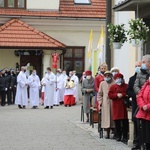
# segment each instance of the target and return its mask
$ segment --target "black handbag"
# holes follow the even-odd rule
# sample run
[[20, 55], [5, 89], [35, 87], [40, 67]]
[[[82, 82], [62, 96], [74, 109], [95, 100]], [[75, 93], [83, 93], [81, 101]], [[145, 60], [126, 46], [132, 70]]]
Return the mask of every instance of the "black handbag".
[[127, 94], [127, 96], [123, 98], [124, 104], [128, 107], [132, 106], [131, 101], [129, 96]]

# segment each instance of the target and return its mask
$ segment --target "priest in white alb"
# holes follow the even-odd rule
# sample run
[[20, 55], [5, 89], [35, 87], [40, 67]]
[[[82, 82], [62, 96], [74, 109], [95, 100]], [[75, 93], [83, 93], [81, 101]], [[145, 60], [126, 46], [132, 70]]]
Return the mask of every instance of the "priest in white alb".
[[15, 104], [17, 104], [19, 109], [23, 108], [27, 108], [26, 107], [28, 104], [28, 98], [27, 93], [28, 81], [26, 75], [26, 67], [22, 66], [21, 69], [21, 70], [17, 77], [17, 87], [15, 100]]
[[40, 80], [38, 75], [36, 75], [36, 70], [33, 70], [31, 75], [28, 77], [28, 81], [29, 87], [29, 89], [30, 87], [29, 92], [30, 106], [34, 109], [38, 108], [40, 101], [39, 92], [40, 86], [41, 88]]
[[55, 74], [52, 72], [50, 67], [47, 67], [47, 72], [44, 77], [43, 82], [44, 83], [42, 83], [44, 87], [45, 85], [44, 99], [44, 107], [45, 105], [44, 109], [48, 109], [51, 108], [51, 109], [53, 108], [54, 94], [54, 86], [55, 78]]

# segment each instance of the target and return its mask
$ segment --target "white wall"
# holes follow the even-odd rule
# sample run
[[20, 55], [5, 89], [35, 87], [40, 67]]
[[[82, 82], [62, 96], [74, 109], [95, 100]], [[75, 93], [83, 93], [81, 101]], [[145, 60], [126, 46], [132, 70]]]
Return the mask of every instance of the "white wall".
[[1, 48], [0, 53], [0, 69], [4, 69], [2, 68], [8, 67], [10, 70], [10, 68], [14, 68], [15, 69], [17, 61], [19, 64], [20, 62], [20, 57], [15, 56], [14, 54], [14, 50], [10, 50], [8, 49], [2, 50]]
[[[126, 83], [127, 82], [128, 82], [129, 77], [133, 75], [135, 73], [134, 70], [135, 72], [134, 65], [135, 67], [135, 63], [137, 60], [137, 49], [130, 44], [132, 43], [127, 42], [125, 43], [124, 43], [121, 49], [112, 49], [113, 51], [113, 63], [112, 65], [117, 67], [119, 68], [121, 73], [124, 75]], [[130, 19], [134, 19], [135, 17], [135, 13], [133, 12], [115, 12], [114, 15], [114, 23], [117, 24], [123, 24], [121, 23], [125, 24], [125, 28], [128, 29], [129, 27], [128, 22]], [[116, 2], [119, 2], [119, 0], [116, 0]]]
[[46, 9], [44, 10], [58, 10], [59, 8], [59, 0], [27, 0], [27, 9], [38, 10], [42, 9], [42, 10]]
[[[52, 36], [54, 38], [60, 41], [68, 46], [85, 46], [85, 69], [88, 69], [88, 63], [87, 54], [88, 46], [90, 31], [86, 32], [83, 31], [82, 33], [82, 31], [78, 32], [60, 31], [58, 32], [54, 31], [51, 31], [47, 32], [47, 34]], [[95, 31], [95, 33], [93, 29], [93, 41], [92, 45], [93, 49], [96, 49], [97, 47], [99, 36], [99, 32]]]

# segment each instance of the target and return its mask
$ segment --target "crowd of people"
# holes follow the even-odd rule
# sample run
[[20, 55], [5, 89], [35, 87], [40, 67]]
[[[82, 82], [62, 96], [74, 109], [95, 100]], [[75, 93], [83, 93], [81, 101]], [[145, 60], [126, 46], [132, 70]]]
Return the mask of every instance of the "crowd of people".
[[129, 125], [127, 113], [127, 108], [132, 109], [132, 118], [134, 125], [134, 137], [133, 146], [132, 150], [137, 150], [143, 148], [143, 150], [150, 150], [150, 104], [150, 55], [144, 55], [142, 60], [135, 63], [135, 74], [129, 78], [129, 82], [126, 84], [123, 74], [119, 70], [119, 68], [115, 67], [111, 68], [111, 70], [107, 69], [107, 63], [102, 63], [98, 69], [98, 74], [94, 77], [92, 77], [92, 71], [88, 70], [84, 72], [83, 71], [82, 84], [81, 88], [83, 96], [83, 103], [84, 113], [86, 113], [87, 119], [86, 121], [89, 122], [89, 116], [91, 104], [91, 100], [94, 95], [95, 101], [98, 111], [101, 111], [101, 126], [106, 132], [106, 139], [110, 139], [110, 131], [114, 134], [113, 138], [117, 141], [122, 141], [123, 143], [127, 143], [129, 136]]
[[[22, 66], [20, 71], [16, 75], [13, 69], [8, 70], [7, 68], [4, 69], [0, 71], [0, 90], [1, 102], [1, 106], [5, 106], [6, 102], [9, 105], [14, 104], [18, 105], [18, 108], [23, 109], [25, 109], [28, 104], [28, 100], [30, 103], [31, 108], [36, 109], [40, 104], [40, 98], [41, 100], [41, 105], [44, 105], [44, 109], [52, 109], [54, 105], [55, 106], [59, 106], [60, 104], [64, 104], [65, 107], [69, 106], [69, 107], [76, 104], [79, 98], [78, 95], [78, 86], [79, 80], [77, 76], [76, 75], [76, 71], [71, 71], [69, 72], [69, 76], [67, 75], [65, 69], [63, 72], [61, 69], [57, 69], [56, 74], [52, 72], [50, 67], [47, 67], [45, 74], [41, 81], [40, 80], [39, 76], [36, 74], [36, 70], [32, 70], [32, 74], [27, 77], [26, 72], [26, 67]], [[41, 94], [41, 99], [40, 97]]]
[[[118, 141], [127, 142], [129, 134], [129, 126], [127, 112], [127, 107], [132, 108], [132, 119], [134, 123], [134, 140], [133, 142], [134, 146], [132, 150], [140, 149], [141, 145], [144, 150], [150, 150], [150, 133], [149, 135], [150, 127], [150, 96], [149, 92], [150, 88], [150, 55], [144, 55], [141, 61], [135, 63], [135, 74], [129, 78], [128, 84], [126, 83], [123, 75], [117, 67], [114, 67], [109, 70], [108, 71], [106, 63], [101, 63], [96, 74], [94, 78], [90, 70], [85, 71], [80, 79], [76, 75], [76, 71], [70, 71], [68, 76], [65, 70], [57, 69], [56, 74], [52, 72], [50, 67], [47, 67], [44, 77], [40, 80], [34, 69], [29, 77], [26, 76], [26, 67], [22, 66], [20, 72], [15, 74], [14, 68], [9, 70], [6, 68], [0, 71], [0, 86], [1, 106], [5, 106], [6, 102], [9, 105], [14, 104], [18, 105], [18, 109], [25, 109], [28, 104], [28, 100], [29, 100], [31, 108], [35, 109], [39, 107], [40, 101], [40, 91], [41, 93], [41, 104], [44, 105], [44, 109], [53, 109], [53, 106], [58, 106], [63, 103], [65, 107], [74, 105], [78, 102], [79, 98], [78, 88], [78, 84], [81, 83], [81, 89], [83, 100], [83, 109], [85, 114], [87, 118], [86, 122], [89, 122], [89, 116], [91, 105], [91, 100], [94, 96], [94, 101], [95, 105], [100, 112], [101, 110], [101, 126], [106, 132], [106, 138], [109, 139], [110, 137], [110, 132], [114, 133], [113, 137]], [[125, 101], [127, 100], [131, 102], [131, 106]]]

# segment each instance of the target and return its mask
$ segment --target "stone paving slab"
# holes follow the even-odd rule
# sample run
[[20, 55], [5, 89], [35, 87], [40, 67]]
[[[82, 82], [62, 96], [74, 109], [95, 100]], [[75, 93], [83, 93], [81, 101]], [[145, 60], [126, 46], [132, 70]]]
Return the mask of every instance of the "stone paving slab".
[[18, 109], [16, 105], [1, 107], [0, 105], [0, 150], [85, 150], [127, 150], [129, 149], [126, 145], [119, 142], [118, 143], [113, 140], [99, 139], [96, 124], [94, 128], [93, 128], [88, 124], [80, 122], [80, 104], [72, 107], [57, 106], [59, 107], [54, 106], [54, 109], [46, 109], [42, 106], [35, 110], [31, 109], [28, 105], [27, 109]]

